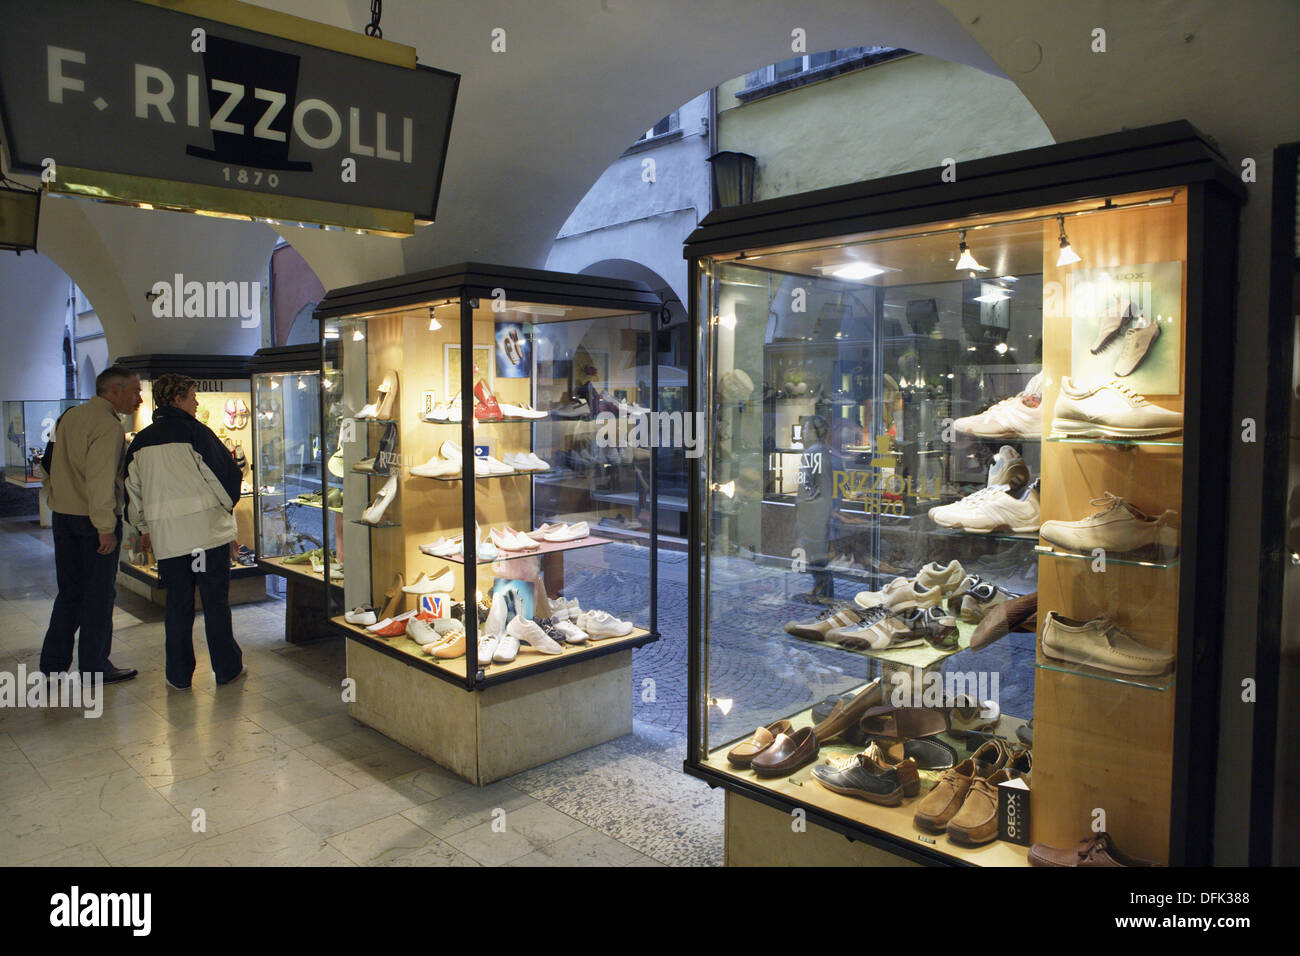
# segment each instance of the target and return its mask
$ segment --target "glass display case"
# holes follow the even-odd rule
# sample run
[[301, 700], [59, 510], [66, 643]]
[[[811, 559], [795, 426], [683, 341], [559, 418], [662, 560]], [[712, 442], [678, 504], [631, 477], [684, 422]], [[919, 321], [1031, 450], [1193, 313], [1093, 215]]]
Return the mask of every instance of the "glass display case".
[[[960, 198], [935, 176], [916, 174], [714, 213], [688, 241], [698, 338], [693, 393], [710, 418], [707, 452], [693, 477], [689, 772], [768, 805], [803, 808], [813, 821], [916, 860], [994, 865], [1061, 865], [1083, 840], [1102, 841], [1115, 858], [1183, 864], [1206, 852], [1209, 828], [1188, 800], [1189, 781], [1214, 777], [1191, 743], [1204, 740], [1203, 713], [1217, 710], [1216, 655], [1222, 635], [1211, 584], [1221, 572], [1223, 470], [1217, 458], [1224, 415], [1214, 401], [1231, 369], [1218, 359], [1218, 336], [1231, 337], [1231, 267], [1238, 187], [1218, 156], [1186, 123], [965, 164]], [[1171, 170], [1170, 154], [1196, 165], [1197, 176]]]
[[[322, 474], [322, 459], [326, 464], [325, 474], [340, 480], [328, 470], [339, 466], [333, 455], [322, 458], [322, 445], [327, 441], [321, 425], [323, 382], [327, 392], [334, 380], [333, 372], [322, 376], [320, 347], [316, 344], [260, 349], [250, 360], [253, 403], [253, 446], [258, 467], [254, 495], [256, 561], [269, 572], [323, 582], [326, 574], [325, 554], [327, 537], [334, 519], [342, 513], [341, 482], [327, 483]], [[331, 555], [330, 580], [341, 585], [343, 566], [336, 552]]]
[[325, 454], [342, 474], [341, 550], [347, 571], [333, 620], [350, 638], [451, 681], [478, 688], [642, 645], [657, 638], [655, 595], [657, 530], [655, 449], [646, 438], [656, 415], [657, 366], [652, 323], [661, 302], [640, 283], [477, 265], [464, 265], [330, 293], [317, 310], [325, 346], [337, 344], [340, 386], [327, 405]]
[[43, 401], [26, 401], [16, 400], [2, 402], [6, 433], [5, 448], [5, 480], [17, 486], [39, 488], [43, 482], [39, 466], [47, 444], [53, 438], [56, 422], [64, 411], [80, 403], [76, 398]]
[[[254, 411], [247, 357], [219, 355], [151, 354], [119, 358], [118, 363], [138, 373], [141, 381], [141, 406], [125, 423], [128, 445], [138, 431], [151, 424], [154, 409], [152, 383], [157, 377], [168, 373], [187, 375], [197, 380], [198, 413], [196, 417], [216, 433], [242, 471], [241, 497], [234, 510], [238, 532], [239, 556], [231, 565], [231, 580], [261, 576], [266, 573], [257, 566], [255, 546], [256, 539], [253, 500], [258, 464], [254, 453], [253, 431]], [[129, 524], [125, 524], [120, 563], [120, 571], [155, 590], [162, 590], [155, 555], [139, 548], [140, 536]]]

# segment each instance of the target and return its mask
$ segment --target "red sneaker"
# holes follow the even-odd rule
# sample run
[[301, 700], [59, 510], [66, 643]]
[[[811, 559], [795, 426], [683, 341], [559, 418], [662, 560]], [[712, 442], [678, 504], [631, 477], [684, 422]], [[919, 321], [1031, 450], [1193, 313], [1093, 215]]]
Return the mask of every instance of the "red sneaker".
[[386, 637], [393, 637], [405, 634], [408, 620], [414, 616], [412, 612], [398, 618], [394, 618], [385, 626], [379, 630], [373, 631], [377, 636]]
[[478, 401], [475, 406], [474, 411], [475, 418], [481, 421], [490, 420], [497, 420], [503, 418], [503, 414], [495, 396], [482, 380], [478, 380], [474, 388], [474, 394]]

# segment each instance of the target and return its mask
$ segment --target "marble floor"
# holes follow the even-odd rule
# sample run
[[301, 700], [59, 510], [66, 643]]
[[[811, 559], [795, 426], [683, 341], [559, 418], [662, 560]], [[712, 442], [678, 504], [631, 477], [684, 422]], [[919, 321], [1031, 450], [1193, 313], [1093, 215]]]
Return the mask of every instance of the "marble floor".
[[[203, 641], [201, 614], [195, 632], [199, 665], [192, 690], [177, 693], [163, 682], [162, 609], [121, 591], [115, 615], [114, 664], [140, 668], [138, 679], [105, 688], [101, 717], [68, 708], [0, 707], [0, 865], [122, 866], [321, 865], [556, 865], [649, 866], [720, 865], [722, 861], [722, 794], [681, 773], [685, 738], [660, 724], [638, 719], [632, 734], [483, 788], [477, 788], [351, 719], [339, 695], [345, 664], [342, 638], [300, 648], [283, 642], [283, 605], [274, 600], [234, 609], [235, 627], [250, 674], [229, 687], [214, 688]], [[55, 587], [51, 538], [29, 517], [0, 518], [0, 674], [35, 670]]]

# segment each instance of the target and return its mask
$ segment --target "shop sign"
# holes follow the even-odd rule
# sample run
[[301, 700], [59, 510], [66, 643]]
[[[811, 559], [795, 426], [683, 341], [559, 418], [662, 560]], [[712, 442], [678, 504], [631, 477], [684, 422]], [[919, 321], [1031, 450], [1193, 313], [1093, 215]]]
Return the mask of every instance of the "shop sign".
[[189, 0], [0, 0], [0, 118], [12, 168], [42, 177], [52, 191], [172, 208], [336, 225], [400, 234], [434, 218], [459, 79], [458, 75], [417, 65], [411, 48], [241, 3]]

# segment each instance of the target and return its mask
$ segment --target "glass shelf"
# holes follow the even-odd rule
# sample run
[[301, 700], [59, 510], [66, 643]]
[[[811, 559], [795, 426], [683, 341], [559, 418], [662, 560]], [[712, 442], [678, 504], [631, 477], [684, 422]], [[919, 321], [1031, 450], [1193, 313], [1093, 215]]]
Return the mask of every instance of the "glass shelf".
[[[289, 499], [288, 503], [295, 505], [317, 509], [323, 508], [321, 504], [302, 501], [295, 499]], [[333, 513], [340, 514], [344, 511], [341, 506], [331, 506], [328, 510]]]
[[399, 422], [395, 419], [361, 418], [357, 418], [354, 416], [344, 416], [346, 419], [358, 422], [362, 422], [370, 424], [396, 424]]
[[[1135, 552], [1113, 554], [1106, 551], [1105, 562], [1109, 564], [1150, 567], [1160, 569], [1169, 569], [1179, 565], [1181, 559], [1177, 553], [1162, 560], [1154, 556], [1142, 557]], [[1073, 559], [1091, 562], [1097, 559], [1090, 553], [1078, 553], [1054, 549], [1049, 545], [1039, 545], [1035, 546], [1035, 551], [1044, 556]]]
[[358, 519], [351, 519], [351, 523], [360, 525], [369, 528], [389, 528], [400, 527], [400, 523], [384, 521], [372, 524]]
[[[549, 415], [547, 417], [538, 419], [520, 418], [475, 419], [476, 424], [529, 424], [552, 420]], [[463, 424], [461, 420], [451, 421], [430, 420], [421, 417], [421, 421], [425, 424], [434, 425], [454, 425], [459, 426]]]
[[[508, 473], [489, 475], [476, 475], [474, 480], [484, 480], [502, 478], [523, 477], [521, 476], [532, 477], [553, 474], [552, 470], [545, 471], [515, 471]], [[430, 480], [449, 482], [462, 481], [462, 476], [422, 476], [416, 475], [412, 477], [426, 478]]]
[[1067, 674], [1160, 692], [1168, 690], [1175, 683], [1175, 671], [1172, 667], [1160, 675], [1148, 676], [1140, 676], [1117, 674], [1100, 668], [1046, 658], [1035, 663], [1038, 669]]
[[[498, 549], [498, 557], [487, 559], [477, 558], [476, 565], [481, 565], [560, 552], [601, 546], [613, 543], [612, 539], [590, 536], [570, 542], [537, 542], [540, 546], [537, 551], [503, 552]], [[458, 553], [451, 555], [431, 555], [426, 552], [421, 552], [425, 557], [438, 558], [461, 565], [465, 563], [463, 554]]]
[[1124, 446], [1137, 446], [1142, 445], [1172, 447], [1182, 447], [1183, 442], [1181, 437], [1175, 438], [1093, 438], [1051, 435], [1047, 438], [1047, 442], [1067, 444]]

